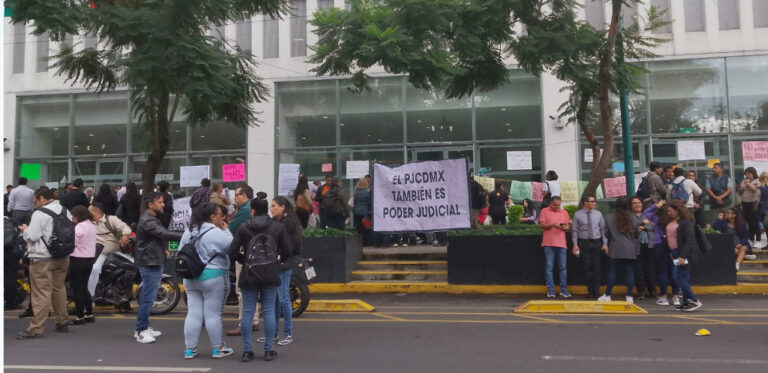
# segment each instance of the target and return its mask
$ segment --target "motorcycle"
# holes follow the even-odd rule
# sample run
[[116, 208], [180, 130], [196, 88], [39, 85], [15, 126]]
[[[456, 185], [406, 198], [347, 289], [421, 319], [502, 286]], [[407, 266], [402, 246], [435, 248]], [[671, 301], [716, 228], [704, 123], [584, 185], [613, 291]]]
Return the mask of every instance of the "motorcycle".
[[310, 284], [312, 279], [316, 277], [316, 273], [312, 264], [312, 258], [307, 259], [299, 257], [293, 257], [294, 267], [291, 276], [289, 289], [289, 293], [292, 305], [292, 316], [297, 317], [305, 311], [310, 302], [310, 293], [308, 285]]
[[[120, 312], [127, 312], [132, 310], [130, 303], [135, 299], [139, 302], [141, 293], [141, 277], [132, 255], [121, 252], [115, 252], [108, 255], [103, 265], [93, 299], [94, 303], [98, 305], [113, 305]], [[163, 274], [157, 294], [150, 310], [150, 314], [166, 314], [173, 310], [179, 302], [181, 295], [179, 284], [171, 275]], [[133, 285], [138, 285], [135, 289]]]

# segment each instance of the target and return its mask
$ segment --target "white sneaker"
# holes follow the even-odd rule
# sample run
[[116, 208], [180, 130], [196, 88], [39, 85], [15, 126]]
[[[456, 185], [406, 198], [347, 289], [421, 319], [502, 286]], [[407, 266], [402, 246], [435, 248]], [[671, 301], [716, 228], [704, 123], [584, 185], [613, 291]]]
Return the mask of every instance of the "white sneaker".
[[656, 303], [657, 305], [668, 306], [669, 306], [669, 302], [667, 298], [665, 297], [658, 297]]
[[679, 306], [681, 305], [679, 297], [673, 297], [673, 305], [675, 306]]
[[633, 299], [633, 297], [631, 296], [627, 296], [625, 297], [626, 301], [627, 302], [631, 304], [634, 304]]
[[736, 263], [735, 266], [737, 273], [740, 269], [740, 263]]
[[146, 344], [155, 342], [156, 340], [151, 334], [150, 330], [146, 329], [140, 333], [134, 333], [137, 335], [136, 338], [137, 342]]
[[762, 249], [764, 247], [760, 241], [754, 241], [754, 243], [752, 245], [753, 248], [756, 249]]
[[[757, 258], [758, 257], [754, 254], [746, 254], [744, 258], [746, 260], [756, 260]], [[738, 271], [738, 268], [737, 269]]]
[[605, 295], [600, 296], [598, 299], [599, 302], [610, 302], [611, 300], [611, 296], [609, 295], [603, 294]]
[[[144, 331], [146, 331], [154, 338], [158, 337], [162, 335], [162, 332], [155, 330], [150, 327], [147, 327], [149, 328]], [[138, 338], [139, 337], [139, 333], [135, 331], [134, 334], [134, 338]]]

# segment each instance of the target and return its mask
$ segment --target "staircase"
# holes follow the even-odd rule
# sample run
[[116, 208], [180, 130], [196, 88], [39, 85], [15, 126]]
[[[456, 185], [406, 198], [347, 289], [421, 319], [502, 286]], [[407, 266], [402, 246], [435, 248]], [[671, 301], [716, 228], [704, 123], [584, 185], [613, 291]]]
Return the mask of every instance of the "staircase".
[[737, 279], [739, 283], [759, 283], [768, 284], [768, 252], [765, 248], [761, 251], [755, 250], [753, 253], [757, 255], [757, 260], [745, 260], [740, 264], [740, 269], [737, 273]]
[[377, 249], [373, 248], [365, 248], [363, 260], [358, 262], [358, 269], [352, 272], [352, 282], [380, 283], [410, 283], [414, 282], [427, 283], [447, 283], [447, 258], [446, 247], [436, 247], [424, 245], [414, 245], [416, 246]]

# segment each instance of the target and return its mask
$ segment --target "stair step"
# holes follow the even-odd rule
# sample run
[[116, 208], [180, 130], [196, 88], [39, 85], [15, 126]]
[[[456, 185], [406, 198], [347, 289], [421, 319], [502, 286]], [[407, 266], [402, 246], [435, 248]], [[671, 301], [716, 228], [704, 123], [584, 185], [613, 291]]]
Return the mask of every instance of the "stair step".
[[740, 270], [737, 274], [737, 278], [739, 282], [762, 283], [768, 283], [768, 270], [750, 269], [752, 270]]
[[357, 270], [352, 272], [352, 281], [385, 281], [396, 280], [419, 281], [447, 281], [447, 270]]
[[740, 266], [742, 271], [750, 271], [755, 270], [768, 269], [768, 260], [744, 260], [741, 264]]
[[358, 262], [359, 269], [370, 270], [387, 270], [391, 271], [404, 270], [447, 270], [447, 261], [433, 260], [430, 261], [426, 260], [416, 260], [412, 261], [406, 260], [398, 260], [394, 261], [362, 261]]
[[414, 253], [404, 252], [395, 252], [391, 253], [381, 252], [376, 252], [372, 253], [364, 253], [363, 258], [364, 261], [393, 261], [397, 260], [416, 261], [433, 261], [440, 260], [444, 261], [447, 260], [447, 253], [443, 252], [429, 253], [412, 252]]

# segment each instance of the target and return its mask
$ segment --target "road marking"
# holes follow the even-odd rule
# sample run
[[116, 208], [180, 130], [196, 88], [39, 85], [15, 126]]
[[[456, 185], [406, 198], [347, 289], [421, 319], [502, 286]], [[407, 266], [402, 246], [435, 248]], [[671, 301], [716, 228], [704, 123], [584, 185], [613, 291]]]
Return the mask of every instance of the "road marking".
[[559, 321], [554, 319], [537, 316], [531, 315], [513, 314], [514, 316], [533, 320], [537, 320], [552, 323], [558, 323]]
[[63, 366], [41, 365], [5, 365], [4, 370], [42, 370], [65, 371], [114, 371], [137, 372], [208, 372], [212, 371], [212, 368], [202, 368], [166, 367], [136, 367], [114, 366]]
[[729, 359], [684, 358], [663, 358], [641, 357], [610, 357], [588, 356], [554, 356], [544, 355], [541, 360], [554, 361], [578, 361], [601, 362], [619, 362], [624, 363], [628, 362], [641, 363], [686, 363], [709, 364], [731, 364], [754, 365], [768, 365], [768, 360]]
[[690, 316], [679, 315], [673, 317], [684, 319], [696, 320], [697, 321], [716, 322], [722, 324], [733, 324], [733, 322], [725, 320], [719, 320], [700, 317], [694, 316]]
[[405, 319], [387, 314], [379, 312], [374, 312], [376, 313], [372, 313], [372, 315], [375, 315], [389, 320], [398, 321], [403, 321], [407, 320]]

